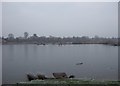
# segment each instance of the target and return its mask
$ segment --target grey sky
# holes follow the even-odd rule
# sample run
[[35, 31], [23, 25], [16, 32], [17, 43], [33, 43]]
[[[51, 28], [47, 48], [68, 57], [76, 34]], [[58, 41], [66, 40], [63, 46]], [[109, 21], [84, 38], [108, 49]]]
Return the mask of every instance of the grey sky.
[[8, 3], [10, 2], [5, 2], [3, 3], [2, 4], [2, 18], [3, 32], [3, 36], [7, 36], [7, 34], [12, 33], [16, 36], [23, 36], [23, 33], [26, 31], [31, 35], [35, 33], [39, 35], [40, 36], [50, 36], [48, 35], [57, 36], [62, 36], [60, 37], [67, 36], [88, 36], [92, 37], [96, 35], [103, 37], [117, 37], [118, 33], [118, 9], [117, 2], [74, 2], [76, 3], [70, 2], [25, 2], [14, 2]]

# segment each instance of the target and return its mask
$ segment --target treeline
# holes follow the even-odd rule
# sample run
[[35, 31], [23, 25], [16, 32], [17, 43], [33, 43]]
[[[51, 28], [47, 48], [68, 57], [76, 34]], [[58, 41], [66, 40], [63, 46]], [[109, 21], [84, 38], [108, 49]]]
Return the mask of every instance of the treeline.
[[119, 41], [118, 40], [120, 39], [116, 38], [108, 38], [96, 37], [90, 38], [86, 36], [78, 37], [58, 37], [50, 36], [48, 37], [44, 36], [38, 37], [35, 33], [33, 36], [27, 37], [17, 37], [15, 38], [11, 36], [12, 37], [2, 38], [2, 43], [5, 44], [15, 44], [15, 43], [19, 44], [23, 43], [30, 44], [40, 44], [38, 45], [42, 44], [40, 45], [52, 44], [56, 44], [60, 45], [67, 44], [101, 44], [112, 45], [116, 46], [120, 45]]

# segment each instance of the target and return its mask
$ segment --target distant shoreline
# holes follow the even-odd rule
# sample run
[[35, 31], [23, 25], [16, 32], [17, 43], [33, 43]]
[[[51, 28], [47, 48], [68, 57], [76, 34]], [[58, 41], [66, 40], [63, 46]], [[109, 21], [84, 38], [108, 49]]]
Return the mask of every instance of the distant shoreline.
[[92, 44], [90, 45], [94, 44], [98, 45], [96, 44], [105, 45], [116, 46], [120, 46], [120, 45], [116, 44], [111, 44], [99, 43], [76, 43], [66, 44], [68, 43], [64, 44], [56, 44], [58, 43], [54, 44], [49, 43], [45, 44], [35, 43], [0, 43], [2, 45], [20, 45], [24, 44], [29, 45], [27, 44], [32, 45], [45, 45], [43, 46], [48, 45], [60, 45], [58, 46], [67, 45], [88, 45]]
[[25, 37], [27, 36], [23, 37], [19, 38], [20, 37], [16, 38], [13, 38], [15, 37], [11, 36], [7, 38], [3, 38], [2, 37], [1, 42], [3, 45], [8, 44], [31, 44], [42, 45], [46, 45], [50, 44], [55, 45], [61, 45], [59, 46], [64, 45], [72, 45], [70, 44], [74, 45], [87, 44], [101, 44], [115, 46], [120, 46], [120, 38], [104, 38], [100, 37], [102, 38], [98, 37], [90, 38], [85, 36], [79, 37], [73, 37], [75, 36], [71, 37], [62, 37], [64, 38], [58, 37], [49, 36], [51, 37], [40, 36], [42, 37], [37, 36], [37, 34], [33, 34], [33, 36]]

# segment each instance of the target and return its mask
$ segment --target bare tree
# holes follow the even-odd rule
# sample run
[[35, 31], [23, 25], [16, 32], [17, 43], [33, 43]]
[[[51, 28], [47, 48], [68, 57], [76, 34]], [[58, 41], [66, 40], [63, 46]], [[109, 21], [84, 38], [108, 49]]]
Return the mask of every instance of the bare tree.
[[24, 32], [24, 38], [27, 39], [29, 35], [29, 33], [28, 32]]
[[14, 39], [14, 35], [11, 33], [9, 34], [8, 35], [8, 39]]

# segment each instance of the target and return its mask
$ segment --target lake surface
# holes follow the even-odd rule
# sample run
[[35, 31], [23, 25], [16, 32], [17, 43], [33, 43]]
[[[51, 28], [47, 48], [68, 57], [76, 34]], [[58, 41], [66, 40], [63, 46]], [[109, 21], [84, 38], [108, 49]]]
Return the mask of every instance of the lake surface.
[[[44, 74], [49, 77], [52, 77], [52, 73], [55, 72], [66, 72], [69, 76], [70, 74], [75, 75], [76, 78], [88, 79], [105, 80], [117, 80], [118, 72], [118, 48], [117, 46], [99, 45], [95, 44], [83, 45], [85, 44], [77, 45], [65, 45], [61, 46], [55, 45], [44, 45], [46, 46], [40, 45], [33, 45], [28, 44], [24, 45], [3, 45], [2, 48], [2, 58], [3, 66], [2, 64], [3, 79], [3, 83], [14, 83], [27, 80], [26, 75], [28, 73], [32, 73], [37, 74], [39, 73]], [[82, 65], [77, 65], [75, 64], [80, 62], [84, 62], [83, 63]]]

